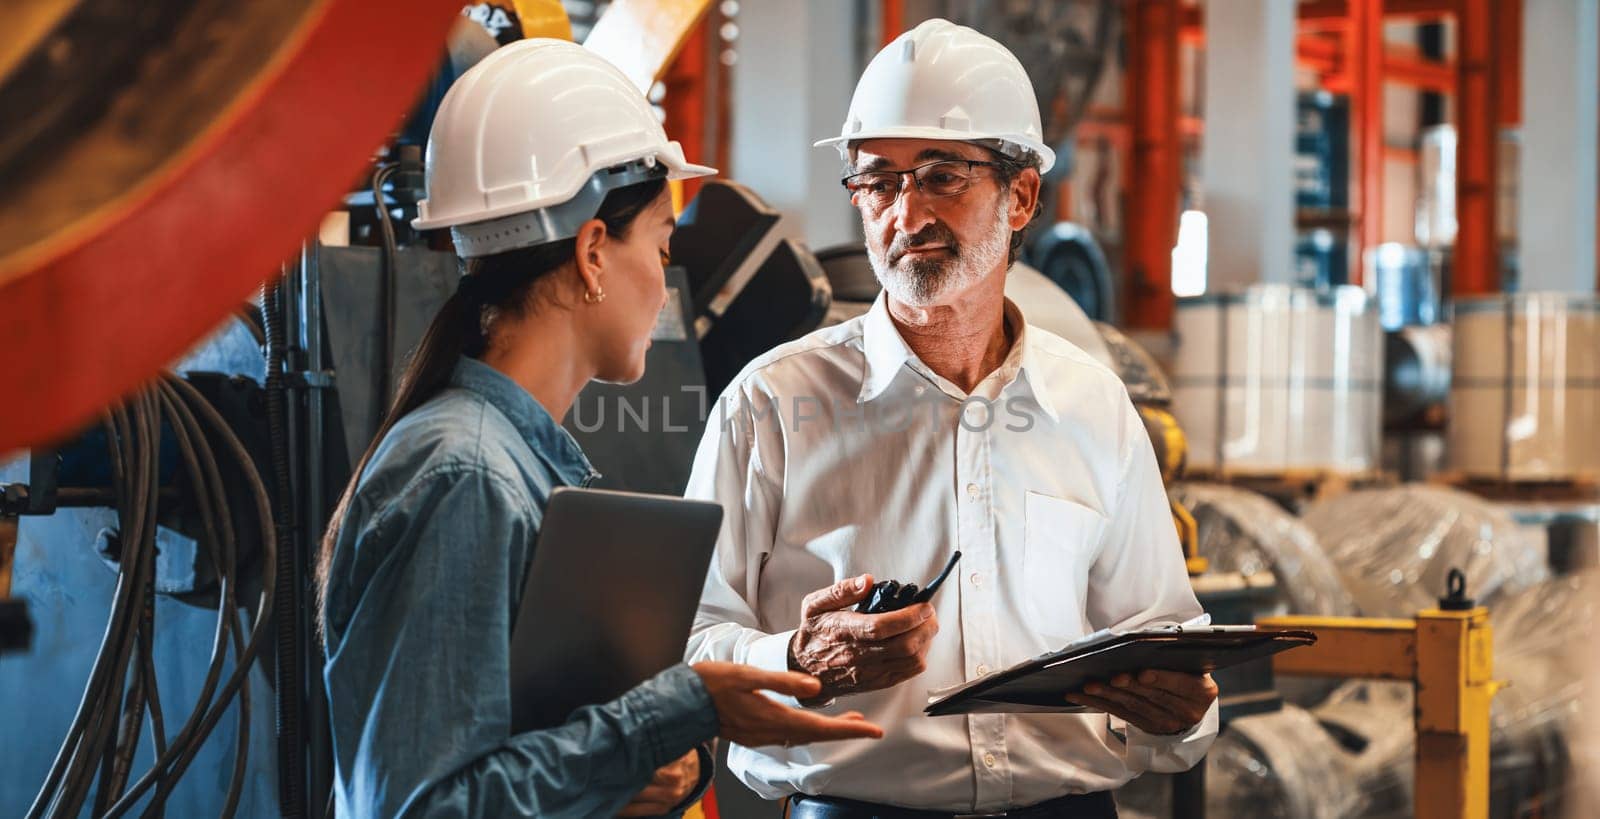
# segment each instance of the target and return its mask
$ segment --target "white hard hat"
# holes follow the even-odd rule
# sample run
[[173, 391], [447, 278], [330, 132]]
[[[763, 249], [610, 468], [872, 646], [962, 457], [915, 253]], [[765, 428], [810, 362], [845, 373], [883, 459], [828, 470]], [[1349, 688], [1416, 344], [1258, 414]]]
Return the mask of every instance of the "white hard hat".
[[996, 41], [972, 29], [936, 17], [897, 37], [871, 60], [857, 84], [840, 136], [818, 141], [815, 146], [836, 145], [846, 157], [851, 143], [877, 138], [917, 138], [989, 143], [1008, 154], [1018, 158], [1024, 150], [1039, 156], [1041, 173], [1052, 168], [1055, 153], [1043, 142], [1041, 120], [1032, 84], [1022, 65], [1010, 51]]
[[499, 48], [462, 75], [447, 92], [436, 114], [425, 155], [427, 198], [418, 203], [417, 229], [451, 228], [459, 256], [470, 258], [570, 238], [582, 223], [594, 217], [607, 191], [653, 178], [681, 179], [714, 174], [716, 169], [687, 162], [679, 143], [669, 140], [648, 102], [622, 72], [597, 54], [572, 42], [529, 38]]

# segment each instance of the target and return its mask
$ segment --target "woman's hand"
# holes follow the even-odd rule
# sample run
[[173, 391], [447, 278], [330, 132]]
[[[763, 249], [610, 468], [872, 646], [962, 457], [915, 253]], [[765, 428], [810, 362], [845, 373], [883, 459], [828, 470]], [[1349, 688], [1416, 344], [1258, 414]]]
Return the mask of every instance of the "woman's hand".
[[688, 754], [657, 770], [650, 784], [638, 793], [619, 813], [618, 817], [653, 817], [669, 814], [687, 798], [700, 781], [699, 750], [691, 750]]
[[701, 662], [692, 666], [702, 679], [715, 705], [721, 725], [719, 736], [748, 747], [772, 745], [801, 745], [815, 742], [882, 737], [883, 730], [855, 711], [834, 717], [783, 705], [761, 693], [764, 689], [803, 700], [816, 697], [822, 690], [822, 683], [814, 677], [796, 672], [768, 672], [749, 666], [723, 662]]

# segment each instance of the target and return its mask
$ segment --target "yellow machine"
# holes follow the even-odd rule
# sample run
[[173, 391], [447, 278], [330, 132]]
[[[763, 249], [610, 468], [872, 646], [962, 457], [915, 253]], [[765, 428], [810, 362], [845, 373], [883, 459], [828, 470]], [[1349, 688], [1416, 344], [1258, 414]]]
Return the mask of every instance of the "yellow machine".
[[[1183, 474], [1187, 454], [1187, 441], [1175, 417], [1165, 409], [1150, 404], [1139, 404], [1138, 410], [1152, 442], [1164, 483], [1169, 486]], [[1191, 513], [1174, 499], [1169, 499], [1169, 504], [1185, 556], [1188, 573], [1192, 577], [1204, 574], [1208, 567], [1207, 560], [1198, 554], [1198, 526]]]
[[1451, 571], [1449, 594], [1437, 608], [1422, 611], [1412, 620], [1293, 616], [1265, 618], [1258, 625], [1311, 630], [1319, 637], [1315, 645], [1274, 656], [1274, 674], [1283, 675], [1410, 681], [1414, 686], [1416, 746], [1414, 816], [1436, 819], [1487, 819], [1489, 812], [1490, 712], [1492, 697], [1504, 684], [1492, 678], [1492, 633], [1487, 610], [1464, 597], [1464, 575]]
[[[1464, 594], [1465, 576], [1458, 570], [1450, 572], [1448, 593], [1437, 608], [1420, 611], [1414, 619], [1294, 616], [1258, 619], [1258, 626], [1312, 630], [1318, 637], [1316, 644], [1274, 656], [1272, 669], [1276, 675], [1407, 681], [1414, 685], [1416, 746], [1414, 816], [1432, 819], [1487, 819], [1489, 810], [1490, 712], [1492, 697], [1504, 684], [1492, 678], [1492, 632], [1486, 608], [1474, 605]], [[1187, 442], [1174, 417], [1162, 408], [1140, 404], [1139, 411], [1149, 433], [1165, 482], [1169, 484], [1182, 475]], [[1191, 578], [1205, 574], [1208, 562], [1198, 554], [1198, 526], [1189, 511], [1174, 500], [1170, 503]]]

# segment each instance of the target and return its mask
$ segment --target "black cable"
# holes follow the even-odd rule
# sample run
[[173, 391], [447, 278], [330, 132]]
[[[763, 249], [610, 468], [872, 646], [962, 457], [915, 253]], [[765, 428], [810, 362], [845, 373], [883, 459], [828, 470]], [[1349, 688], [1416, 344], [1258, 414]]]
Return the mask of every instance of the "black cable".
[[[191, 742], [204, 712], [219, 682], [227, 651], [227, 637], [234, 634], [234, 617], [229, 614], [233, 606], [233, 575], [226, 565], [224, 555], [235, 548], [225, 508], [220, 518], [214, 511], [212, 499], [215, 489], [203, 462], [215, 469], [214, 457], [204, 442], [204, 435], [171, 386], [163, 382], [158, 388], [164, 410], [171, 420], [178, 451], [190, 478], [188, 488], [201, 514], [201, 552], [211, 563], [218, 580], [218, 619], [210, 663], [204, 684], [189, 718], [173, 741], [179, 745]], [[164, 804], [165, 794], [159, 791], [152, 806]], [[172, 783], [164, 779], [161, 783], [165, 791]]]
[[[249, 735], [248, 675], [263, 645], [274, 604], [277, 554], [270, 499], [249, 454], [221, 416], [192, 385], [170, 375], [107, 415], [105, 424], [118, 522], [120, 570], [107, 627], [76, 715], [28, 815], [78, 816], [94, 788], [93, 814], [119, 817], [155, 786], [157, 791], [144, 810], [145, 816], [160, 815], [169, 794], [224, 714], [237, 705], [238, 728], [234, 767], [222, 815], [235, 814], [245, 780]], [[201, 543], [217, 574], [219, 585], [217, 634], [203, 690], [183, 727], [168, 742], [153, 661], [155, 544], [159, 490], [159, 456], [163, 418], [169, 422], [202, 523]], [[244, 479], [254, 507], [264, 549], [263, 586], [248, 639], [240, 618], [237, 544], [213, 437]], [[146, 712], [154, 735], [156, 761], [132, 787], [124, 791]], [[234, 670], [222, 681], [231, 639]]]
[[286, 817], [303, 817], [305, 800], [304, 729], [301, 696], [302, 685], [301, 638], [295, 592], [300, 580], [296, 565], [294, 535], [296, 529], [289, 460], [287, 388], [284, 380], [287, 358], [284, 296], [281, 283], [264, 295], [262, 314], [267, 341], [266, 404], [274, 491], [277, 599], [284, 601], [275, 618], [276, 648], [274, 674], [275, 728], [278, 762], [279, 810]]
[[[42, 816], [57, 794], [78, 738], [85, 729], [90, 709], [94, 702], [95, 683], [101, 658], [108, 656], [117, 628], [115, 601], [91, 673], [78, 707], [43, 783], [26, 815], [30, 819]], [[114, 486], [121, 486], [126, 467], [119, 447], [114, 412], [102, 416], [102, 425], [106, 434], [108, 459]], [[126, 580], [125, 576], [119, 574], [118, 591]]]
[[[200, 424], [175, 387], [163, 382], [159, 387], [163, 405], [172, 421], [180, 451], [194, 479], [191, 487], [202, 513], [202, 522], [205, 538], [209, 543], [208, 556], [219, 579], [218, 615], [219, 627], [224, 627], [232, 638], [236, 655], [242, 656], [244, 649], [244, 630], [239, 620], [236, 575], [237, 544], [226, 502], [226, 492], [215, 455]], [[239, 697], [239, 726], [236, 738], [235, 771], [230, 780], [227, 803], [235, 806], [243, 785], [244, 767], [247, 762], [249, 729], [248, 680], [247, 676]], [[151, 806], [163, 805], [177, 779], [170, 777], [161, 782]], [[225, 806], [222, 816], [231, 816], [233, 808]], [[204, 744], [204, 736], [195, 745]]]
[[154, 483], [150, 473], [155, 461], [149, 452], [151, 415], [148, 401], [143, 395], [136, 397], [127, 413], [126, 440], [134, 467], [125, 476], [125, 485], [119, 493], [119, 506], [126, 510], [126, 526], [119, 526], [123, 564], [132, 567], [131, 579], [125, 588], [129, 593], [119, 596], [115, 610], [119, 636], [96, 690], [101, 706], [74, 754], [58, 803], [60, 813], [73, 816], [80, 811], [94, 782], [96, 763], [111, 745], [110, 736], [119, 720], [122, 687], [138, 621], [137, 614], [145, 583], [149, 582], [154, 515], [146, 500]]
[[[219, 693], [219, 702], [206, 715], [200, 726], [200, 741], [209, 734], [226, 710], [227, 704], [244, 686], [249, 671], [264, 642], [274, 603], [272, 595], [275, 577], [274, 554], [267, 554], [264, 564], [263, 592], [249, 639], [237, 660], [234, 671]], [[191, 406], [242, 466], [251, 464], [248, 453], [217, 411], [187, 382], [175, 379], [170, 382], [189, 400]], [[271, 534], [273, 522], [267, 492], [252, 467], [247, 475], [265, 538]], [[202, 744], [197, 742], [184, 749], [172, 764], [168, 775], [173, 779], [181, 777]], [[122, 800], [107, 813], [108, 818], [120, 815], [149, 785], [149, 775], [135, 785]], [[158, 765], [164, 764], [165, 760], [158, 760]]]
[[141, 392], [124, 408], [112, 413], [115, 443], [124, 447], [124, 469], [117, 491], [122, 570], [112, 608], [109, 650], [98, 655], [84, 699], [92, 712], [77, 731], [70, 731], [63, 748], [72, 747], [53, 799], [47, 803], [52, 814], [76, 817], [86, 801], [118, 720], [122, 691], [137, 625], [143, 587], [153, 573], [157, 453], [160, 427], [148, 395]]
[[[273, 537], [274, 524], [269, 497], [246, 449], [214, 407], [191, 385], [181, 379], [169, 378], [170, 383], [211, 434], [219, 440], [246, 480], [261, 531], [264, 551], [262, 589], [249, 637], [235, 662], [233, 671], [217, 692], [217, 697], [201, 718], [190, 741], [181, 744], [176, 741], [153, 765], [105, 814], [107, 818], [121, 816], [158, 781], [175, 780], [181, 777], [230, 704], [246, 685], [247, 676], [266, 639], [275, 603], [276, 573], [276, 543]], [[153, 800], [144, 815], [151, 815], [160, 808], [160, 802]]]
[[[94, 815], [100, 815], [125, 787], [131, 770], [148, 703], [147, 684], [154, 679], [145, 673], [146, 666], [153, 666], [146, 653], [153, 648], [154, 608], [154, 529], [145, 559], [151, 562], [138, 596], [137, 623], [133, 626], [131, 668], [132, 682], [129, 686], [114, 744], [107, 746], [100, 776], [100, 786], [96, 789]], [[160, 427], [157, 419], [154, 429], [157, 446], [160, 438]], [[153, 504], [146, 510], [151, 518], [155, 518], [155, 508]], [[152, 485], [158, 482], [158, 476], [152, 475]]]

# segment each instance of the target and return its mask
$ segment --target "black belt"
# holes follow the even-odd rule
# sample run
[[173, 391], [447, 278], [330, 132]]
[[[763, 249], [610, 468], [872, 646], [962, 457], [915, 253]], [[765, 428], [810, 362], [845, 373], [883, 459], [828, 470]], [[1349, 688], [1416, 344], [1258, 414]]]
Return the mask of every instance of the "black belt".
[[796, 795], [788, 800], [787, 819], [984, 819], [988, 817], [1004, 817], [1008, 819], [1117, 819], [1117, 808], [1112, 794], [1106, 791], [1080, 795], [1069, 795], [1030, 806], [989, 813], [956, 813], [905, 808], [830, 797]]

